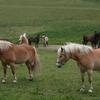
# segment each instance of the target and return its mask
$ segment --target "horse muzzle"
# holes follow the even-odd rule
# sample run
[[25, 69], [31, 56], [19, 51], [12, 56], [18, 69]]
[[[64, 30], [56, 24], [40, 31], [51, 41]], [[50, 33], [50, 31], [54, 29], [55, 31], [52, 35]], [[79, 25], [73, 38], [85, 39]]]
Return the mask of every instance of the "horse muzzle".
[[62, 64], [58, 63], [56, 63], [56, 66], [59, 68], [63, 67], [62, 66]]

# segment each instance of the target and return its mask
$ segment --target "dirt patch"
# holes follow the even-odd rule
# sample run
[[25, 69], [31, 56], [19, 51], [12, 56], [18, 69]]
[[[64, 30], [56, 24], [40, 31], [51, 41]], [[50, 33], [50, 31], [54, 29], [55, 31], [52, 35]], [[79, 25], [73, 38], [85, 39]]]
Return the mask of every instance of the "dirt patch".
[[50, 45], [46, 47], [40, 46], [38, 47], [41, 49], [54, 50], [56, 50], [62, 46], [63, 45]]

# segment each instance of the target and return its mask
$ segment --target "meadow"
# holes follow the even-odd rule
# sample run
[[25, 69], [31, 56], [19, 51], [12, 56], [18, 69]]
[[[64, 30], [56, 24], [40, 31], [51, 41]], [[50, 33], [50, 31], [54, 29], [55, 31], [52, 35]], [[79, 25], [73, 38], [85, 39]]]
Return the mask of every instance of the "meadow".
[[[10, 69], [8, 69], [8, 76], [7, 83], [5, 84], [0, 83], [0, 100], [38, 100], [99, 100], [100, 96], [100, 90], [99, 83], [100, 85], [99, 75], [100, 73], [96, 72], [95, 72], [93, 76], [94, 76], [93, 84], [94, 88], [94, 92], [92, 93], [88, 93], [87, 91], [83, 93], [82, 93], [79, 91], [81, 84], [79, 69], [74, 61], [71, 60], [67, 63], [66, 63], [64, 67], [60, 68], [60, 69], [55, 66], [56, 58], [56, 51], [54, 50], [47, 50], [39, 49], [38, 52], [40, 57], [41, 65], [41, 71], [37, 74], [34, 75], [34, 77], [33, 81], [30, 81], [26, 79], [27, 75], [28, 75], [26, 66], [22, 65], [17, 65], [17, 75], [18, 81], [16, 84], [12, 83], [12, 79], [13, 79]], [[89, 82], [88, 84], [87, 79], [88, 78], [85, 78], [86, 80], [86, 85], [88, 91]], [[0, 67], [0, 74], [2, 78], [3, 70], [2, 72], [2, 67]]]
[[[6, 38], [13, 42], [14, 43], [18, 44], [19, 35], [25, 32], [30, 36], [37, 33], [44, 34], [44, 33], [48, 35], [49, 37], [49, 44], [63, 44], [66, 42], [70, 41], [75, 42], [82, 43], [82, 36], [85, 34], [93, 34], [95, 30], [96, 31], [100, 31], [100, 1], [98, 0], [0, 0], [0, 38]], [[76, 63], [72, 60], [71, 60], [67, 63], [66, 63], [64, 67], [60, 69], [56, 67], [55, 62], [56, 64], [56, 50], [52, 50], [40, 49], [39, 47], [38, 52], [41, 64], [41, 70], [38, 74], [34, 75], [34, 77], [33, 81], [29, 81], [26, 79], [27, 75], [27, 69], [25, 65], [21, 64], [22, 65], [17, 65], [17, 76], [18, 80], [17, 84], [13, 84], [12, 81], [12, 76], [11, 71], [12, 70], [8, 69], [8, 79], [6, 84], [2, 84], [0, 81], [0, 100], [99, 100], [100, 98], [100, 86], [99, 88], [100, 80], [100, 73], [94, 71], [93, 80], [94, 92], [92, 93], [88, 93], [87, 91], [83, 93], [79, 92], [80, 87], [81, 83], [79, 69]], [[3, 74], [3, 70], [1, 64], [0, 66], [0, 78], [2, 78]], [[86, 78], [87, 90], [88, 88], [87, 76]]]
[[12, 41], [16, 43], [20, 34], [21, 34], [24, 32], [28, 33], [28, 35], [32, 35], [36, 33], [46, 33], [50, 38], [50, 44], [62, 44], [66, 41], [70, 41], [82, 43], [82, 36], [85, 34], [93, 34], [95, 30], [96, 31], [99, 31], [100, 23], [99, 24], [100, 16], [100, 1], [98, 0], [16, 0], [0, 0], [0, 37], [6, 37], [10, 39]]

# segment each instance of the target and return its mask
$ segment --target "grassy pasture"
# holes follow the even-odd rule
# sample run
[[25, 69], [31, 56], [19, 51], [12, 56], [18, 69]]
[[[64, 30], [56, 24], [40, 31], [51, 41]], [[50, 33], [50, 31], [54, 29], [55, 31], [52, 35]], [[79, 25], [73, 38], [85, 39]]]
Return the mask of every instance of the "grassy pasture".
[[[81, 83], [79, 70], [75, 62], [71, 60], [62, 68], [60, 69], [55, 66], [56, 58], [56, 51], [48, 50], [50, 51], [46, 50], [39, 49], [38, 51], [40, 58], [42, 69], [41, 67], [41, 72], [37, 75], [34, 76], [34, 80], [32, 82], [27, 80], [26, 78], [27, 74], [27, 70], [26, 66], [22, 65], [17, 65], [17, 74], [18, 82], [17, 84], [13, 84], [12, 81], [12, 77], [10, 69], [8, 71], [8, 79], [6, 84], [4, 84], [0, 83], [0, 99], [7, 100], [28, 100], [99, 100], [100, 96], [100, 90], [99, 83], [100, 85], [99, 75], [100, 73], [94, 73], [94, 79], [93, 83], [94, 87], [94, 91], [92, 94], [86, 93], [88, 92], [82, 93], [80, 93], [79, 90]], [[2, 76], [2, 67], [0, 67], [0, 76]], [[86, 77], [86, 80], [87, 90], [89, 85]]]
[[98, 0], [16, 0], [0, 0], [0, 37], [6, 37], [15, 42], [17, 41], [19, 36], [22, 32], [26, 32], [30, 35], [31, 35], [35, 33], [47, 33], [50, 39], [50, 44], [60, 44], [66, 42], [64, 41], [69, 41], [80, 42], [81, 44], [83, 34], [93, 34], [94, 31], [99, 31], [100, 29], [100, 24], [99, 19], [100, 21], [100, 1]]
[[[36, 33], [47, 33], [50, 39], [49, 42], [51, 44], [62, 44], [66, 41], [70, 41], [77, 42], [81, 43], [83, 34], [93, 34], [94, 31], [100, 31], [100, 1], [98, 0], [0, 0], [0, 37], [10, 39], [13, 43], [18, 43], [18, 39], [20, 34], [24, 32], [28, 32], [28, 35], [32, 35]], [[46, 50], [38, 49], [39, 57], [40, 55], [41, 67], [41, 71], [38, 75], [34, 76], [34, 80], [31, 82], [26, 79], [27, 75], [27, 69], [25, 65], [17, 65], [17, 71], [18, 83], [14, 84], [10, 81], [12, 81], [12, 77], [10, 69], [8, 69], [8, 79], [6, 84], [4, 84], [0, 83], [0, 100], [54, 100], [99, 100], [100, 98], [100, 86], [99, 88], [100, 80], [99, 74], [98, 72], [94, 72], [94, 80], [93, 78], [94, 91], [92, 94], [86, 93], [88, 92], [82, 93], [79, 92], [80, 84], [81, 83], [79, 70], [75, 62], [71, 60], [67, 63], [66, 64], [63, 68], [59, 69], [55, 66], [56, 58], [56, 51], [52, 50]], [[2, 79], [3, 70], [2, 72], [2, 67], [0, 64], [0, 76]], [[87, 90], [89, 85], [86, 81], [87, 85]], [[87, 77], [86, 80], [87, 81]]]

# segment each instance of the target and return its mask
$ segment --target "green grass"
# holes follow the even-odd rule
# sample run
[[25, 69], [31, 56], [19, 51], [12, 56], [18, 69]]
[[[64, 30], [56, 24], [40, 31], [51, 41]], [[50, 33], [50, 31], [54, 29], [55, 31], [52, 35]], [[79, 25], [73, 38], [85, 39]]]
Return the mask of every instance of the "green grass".
[[[10, 39], [13, 43], [19, 43], [18, 38], [19, 40], [19, 35], [23, 33], [24, 32], [28, 33], [28, 35], [32, 35], [36, 33], [40, 33], [41, 34], [46, 33], [49, 37], [49, 44], [63, 44], [67, 41], [69, 41], [81, 43], [82, 41], [82, 36], [85, 34], [93, 34], [95, 30], [96, 31], [100, 31], [100, 0], [0, 0], [0, 38], [6, 38]], [[8, 79], [6, 84], [4, 84], [0, 83], [0, 100], [99, 100], [100, 98], [100, 79], [99, 75], [100, 73], [95, 72], [93, 81], [94, 91], [92, 94], [86, 93], [88, 92], [82, 93], [79, 92], [80, 84], [81, 83], [79, 70], [75, 62], [71, 60], [67, 63], [65, 65], [63, 68], [59, 69], [55, 66], [56, 58], [56, 51], [50, 50], [45, 50], [39, 49], [38, 52], [40, 57], [41, 65], [41, 71], [38, 75], [34, 76], [34, 80], [31, 82], [26, 79], [27, 75], [27, 69], [25, 65], [17, 65], [17, 73], [18, 83], [13, 85], [12, 81], [12, 77], [10, 69], [8, 71]], [[3, 74], [2, 67], [0, 64], [0, 75], [2, 79]], [[88, 85], [87, 78], [86, 77], [87, 88], [88, 90], [89, 83]]]
[[[55, 66], [56, 58], [56, 51], [48, 50], [50, 51], [46, 50], [39, 49], [38, 51], [41, 63], [42, 69], [41, 67], [41, 72], [34, 76], [34, 80], [32, 81], [28, 81], [26, 78], [27, 74], [27, 70], [26, 66], [22, 65], [17, 65], [17, 74], [18, 82], [17, 84], [13, 84], [12, 81], [12, 76], [9, 68], [8, 73], [8, 79], [6, 84], [0, 84], [0, 99], [3, 100], [12, 100], [10, 99], [17, 100], [99, 100], [100, 96], [99, 93], [100, 89], [99, 85], [100, 83], [99, 78], [99, 73], [95, 73], [93, 74], [94, 78], [93, 80], [94, 92], [89, 94], [88, 92], [82, 93], [79, 92], [79, 90], [81, 83], [79, 69], [74, 61], [71, 60], [68, 62], [60, 69]], [[0, 76], [2, 76], [2, 67], [0, 67]], [[89, 85], [86, 77], [87, 90]]]
[[93, 34], [95, 30], [96, 31], [99, 31], [100, 27], [100, 22], [99, 24], [100, 16], [100, 1], [98, 0], [91, 0], [93, 1], [87, 0], [44, 0], [4, 0], [0, 0], [0, 37], [4, 37], [8, 38], [12, 41], [16, 43], [16, 42], [18, 39], [20, 34], [24, 33], [22, 32], [27, 32], [29, 36], [35, 33], [44, 33], [48, 34], [49, 38], [50, 38], [49, 41], [50, 44], [56, 44], [65, 43], [65, 41], [72, 41], [81, 43], [83, 34]]

